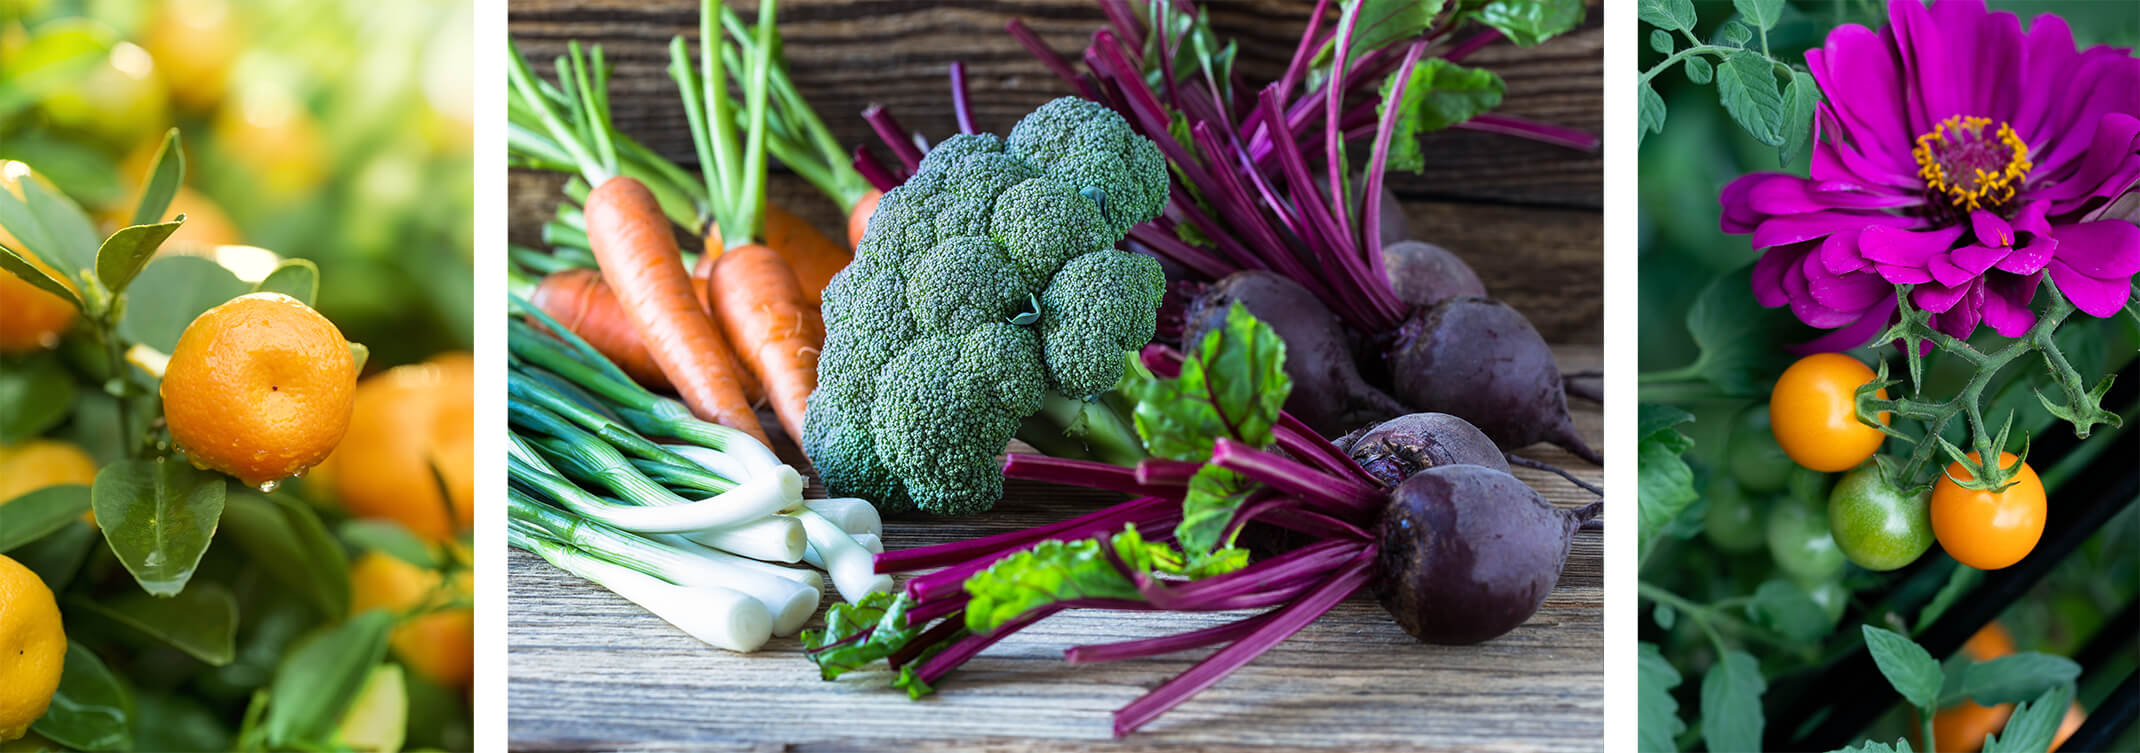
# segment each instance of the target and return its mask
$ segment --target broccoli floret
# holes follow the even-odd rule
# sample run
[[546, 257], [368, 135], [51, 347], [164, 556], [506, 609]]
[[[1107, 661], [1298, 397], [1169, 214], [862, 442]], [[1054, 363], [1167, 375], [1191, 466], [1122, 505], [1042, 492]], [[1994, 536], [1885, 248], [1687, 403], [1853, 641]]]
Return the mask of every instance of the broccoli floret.
[[1042, 314], [1040, 322], [1044, 359], [1055, 388], [1065, 395], [1085, 400], [1115, 387], [1126, 365], [1121, 354], [1149, 343], [1156, 331], [1155, 313], [1164, 293], [1164, 279], [1158, 262], [1152, 257], [1109, 249], [1073, 258], [1058, 271], [1040, 299]]
[[1111, 388], [1121, 375], [1125, 355], [1152, 337], [1163, 280], [1157, 261], [1112, 249], [1130, 227], [1157, 215], [1167, 195], [1168, 175], [1160, 152], [1110, 109], [1068, 97], [1046, 104], [1019, 123], [1006, 140], [985, 134], [959, 135], [934, 147], [907, 183], [884, 194], [849, 267], [824, 292], [825, 345], [820, 357], [819, 385], [807, 408], [802, 444], [832, 494], [870, 498], [885, 510], [961, 514], [985, 510], [1002, 494], [998, 454], [1049, 393], [1086, 398]]

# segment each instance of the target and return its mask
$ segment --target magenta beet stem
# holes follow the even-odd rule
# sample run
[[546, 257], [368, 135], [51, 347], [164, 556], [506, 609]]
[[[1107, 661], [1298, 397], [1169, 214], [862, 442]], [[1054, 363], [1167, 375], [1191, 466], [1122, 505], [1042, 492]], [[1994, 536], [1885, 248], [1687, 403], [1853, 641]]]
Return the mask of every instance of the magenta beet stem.
[[1270, 621], [1275, 613], [1266, 613], [1195, 631], [1167, 636], [1109, 643], [1078, 645], [1065, 650], [1065, 662], [1071, 664], [1090, 664], [1163, 655], [1233, 641], [1252, 633]]
[[1470, 54], [1502, 38], [1501, 32], [1496, 29], [1489, 28], [1454, 44], [1448, 50], [1441, 52], [1439, 56], [1451, 62], [1459, 62]]
[[1598, 136], [1582, 131], [1516, 117], [1486, 113], [1455, 124], [1452, 128], [1508, 135], [1584, 152], [1597, 152], [1602, 142]]
[[1114, 735], [1125, 736], [1238, 669], [1311, 623], [1368, 582], [1374, 567], [1374, 548], [1367, 548], [1345, 570], [1329, 578], [1303, 598], [1278, 610], [1266, 624], [1115, 712]]
[[1067, 83], [1077, 88], [1082, 96], [1088, 99], [1099, 99], [1093, 86], [1077, 74], [1064, 57], [1057, 53], [1019, 20], [1014, 18], [1006, 23], [1005, 30], [1053, 73]]
[[852, 166], [860, 174], [875, 188], [881, 192], [887, 192], [903, 183], [905, 178], [884, 165], [863, 145], [857, 145], [853, 151]]
[[1006, 478], [1010, 478], [1116, 491], [1138, 496], [1173, 493], [1169, 489], [1148, 487], [1138, 482], [1133, 469], [1100, 462], [1060, 458], [1011, 452], [1005, 459], [1004, 472]]
[[1379, 511], [1385, 492], [1377, 488], [1322, 472], [1293, 460], [1269, 453], [1229, 438], [1221, 438], [1215, 444], [1211, 462], [1314, 504], [1354, 515], [1364, 515]]
[[888, 552], [875, 556], [877, 573], [907, 572], [962, 563], [971, 558], [1017, 549], [1046, 538], [1068, 536], [1067, 532], [1092, 527], [1105, 526], [1110, 530], [1119, 529], [1122, 522], [1139, 520], [1156, 509], [1179, 514], [1179, 500], [1159, 497], [1143, 497], [1053, 524], [961, 541]]
[[879, 138], [908, 171], [917, 171], [923, 155], [922, 150], [914, 143], [913, 134], [902, 127], [885, 107], [873, 104], [862, 112], [863, 119], [868, 122]]
[[955, 61], [950, 64], [950, 76], [954, 114], [961, 133], [970, 134], [978, 132], [972, 115], [963, 61]]

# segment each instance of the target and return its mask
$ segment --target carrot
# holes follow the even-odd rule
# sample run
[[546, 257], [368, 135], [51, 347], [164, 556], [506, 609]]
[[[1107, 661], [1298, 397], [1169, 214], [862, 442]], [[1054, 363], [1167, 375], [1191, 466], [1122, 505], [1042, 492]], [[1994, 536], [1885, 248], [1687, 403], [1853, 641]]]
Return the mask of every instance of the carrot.
[[883, 194], [882, 191], [872, 188], [861, 196], [850, 210], [847, 228], [850, 248], [858, 248], [870, 220]]
[[660, 204], [642, 182], [622, 175], [606, 179], [590, 193], [584, 207], [590, 245], [604, 276], [653, 359], [698, 417], [743, 431], [772, 446], [745, 395], [733, 352], [698, 301]]
[[768, 400], [790, 437], [800, 442], [806, 401], [817, 384], [817, 363], [824, 336], [823, 325], [817, 308], [807, 302], [805, 293], [785, 257], [766, 246], [753, 244], [731, 248], [713, 264], [706, 285], [718, 291], [712, 298], [717, 318], [743, 360], [765, 385]]
[[[765, 246], [785, 257], [811, 306], [821, 305], [823, 290], [833, 277], [853, 260], [849, 247], [842, 246], [804, 219], [768, 202], [763, 209], [761, 238]], [[716, 257], [720, 256], [724, 247], [723, 238], [718, 223], [709, 223], [705, 236], [706, 256], [701, 260], [694, 276], [703, 277]]]
[[[529, 296], [530, 302], [579, 336], [620, 367], [637, 382], [652, 389], [670, 391], [673, 387], [647, 350], [637, 330], [622, 309], [615, 295], [595, 269], [565, 269], [544, 277]], [[746, 396], [754, 405], [763, 399], [762, 387], [753, 375], [738, 363], [736, 370], [743, 382]], [[699, 295], [702, 309], [711, 314], [705, 286], [694, 280], [691, 288]]]

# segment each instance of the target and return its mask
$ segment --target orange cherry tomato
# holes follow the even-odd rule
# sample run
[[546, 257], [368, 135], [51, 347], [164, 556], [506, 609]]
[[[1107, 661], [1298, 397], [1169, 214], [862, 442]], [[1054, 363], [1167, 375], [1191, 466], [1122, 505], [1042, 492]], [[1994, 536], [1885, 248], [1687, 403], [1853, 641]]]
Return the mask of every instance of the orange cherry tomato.
[[[1974, 476], [1959, 463], [1953, 463], [1934, 487], [1930, 511], [1935, 537], [1947, 553], [1966, 566], [1987, 570], [2001, 569], [2022, 560], [2037, 545], [2045, 525], [2046, 493], [2034, 469], [2023, 463], [2007, 488], [1997, 492], [1962, 488], [1954, 479], [1970, 480]], [[1999, 463], [2003, 467], [2014, 463], [2015, 455], [2001, 452]], [[1970, 452], [1970, 458], [1975, 461], [1979, 455]]]
[[[1853, 357], [1838, 353], [1821, 353], [1800, 359], [1781, 374], [1772, 392], [1769, 410], [1772, 433], [1785, 454], [1798, 464], [1814, 471], [1833, 472], [1848, 470], [1866, 461], [1879, 447], [1885, 438], [1879, 429], [1858, 422], [1855, 412], [1855, 390], [1873, 380], [1874, 371]], [[1883, 411], [1879, 417], [1883, 425], [1889, 421], [1889, 415]], [[1877, 393], [1883, 400], [1886, 396], [1884, 389]]]

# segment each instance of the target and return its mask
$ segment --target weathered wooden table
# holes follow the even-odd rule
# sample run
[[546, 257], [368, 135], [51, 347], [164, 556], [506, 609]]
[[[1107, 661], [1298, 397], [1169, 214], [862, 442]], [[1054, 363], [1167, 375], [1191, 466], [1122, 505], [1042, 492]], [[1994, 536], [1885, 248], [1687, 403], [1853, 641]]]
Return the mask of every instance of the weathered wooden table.
[[[1111, 713], [1211, 652], [1077, 667], [1063, 664], [1061, 650], [1071, 645], [1161, 635], [1215, 624], [1238, 616], [1078, 611], [1054, 616], [1001, 642], [944, 680], [935, 696], [912, 702], [877, 673], [821, 682], [792, 639], [777, 639], [753, 655], [708, 648], [619, 597], [515, 550], [508, 561], [509, 735], [513, 749], [629, 749], [874, 751], [957, 748], [1000, 751], [1087, 750], [1591, 750], [1602, 746], [1602, 536], [1582, 532], [1558, 587], [1535, 617], [1512, 633], [1478, 646], [1440, 647], [1414, 643], [1371, 600], [1350, 600], [1282, 645], [1124, 741], [1110, 741]], [[1474, 132], [1427, 136], [1428, 170], [1395, 182], [1414, 235], [1447, 246], [1473, 263], [1490, 290], [1534, 320], [1567, 371], [1599, 369], [1602, 307], [1601, 159]], [[955, 58], [967, 62], [979, 123], [995, 130], [1065, 89], [1001, 32], [1004, 20], [1019, 16], [1060, 51], [1079, 50], [1102, 17], [1089, 0], [1037, 0], [962, 2], [782, 0], [781, 25], [795, 80], [846, 144], [872, 140], [856, 113], [872, 101], [890, 105], [908, 126], [934, 135], [953, 132], [944, 67]], [[695, 29], [696, 3], [685, 0], [514, 0], [510, 30], [531, 59], [548, 60], [571, 38], [600, 43], [617, 67], [612, 87], [619, 128], [681, 162], [691, 162], [687, 133], [666, 67], [668, 38]], [[1491, 46], [1466, 61], [1501, 73], [1509, 85], [1501, 112], [1597, 131], [1602, 121], [1602, 10], [1594, 5], [1585, 28], [1534, 49]], [[884, 543], [902, 549], [1056, 521], [1119, 499], [1116, 495], [1013, 481], [997, 511], [964, 520], [890, 520]], [[1240, 40], [1243, 72], [1252, 79], [1273, 78], [1294, 44], [1310, 3], [1291, 0], [1205, 0], [1220, 34]], [[554, 176], [515, 171], [509, 183], [512, 238], [533, 246], [563, 182]], [[775, 175], [770, 198], [831, 232], [843, 227], [840, 213], [792, 176]], [[1588, 495], [1548, 473], [1516, 472], [1562, 507], [1588, 502]], [[1524, 453], [1600, 482], [1602, 471], [1543, 445]], [[1599, 445], [1603, 418], [1596, 404], [1570, 399], [1579, 431]], [[1631, 526], [1633, 518], [1614, 512], [1610, 524]]]

